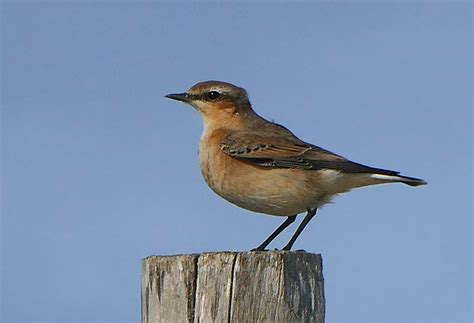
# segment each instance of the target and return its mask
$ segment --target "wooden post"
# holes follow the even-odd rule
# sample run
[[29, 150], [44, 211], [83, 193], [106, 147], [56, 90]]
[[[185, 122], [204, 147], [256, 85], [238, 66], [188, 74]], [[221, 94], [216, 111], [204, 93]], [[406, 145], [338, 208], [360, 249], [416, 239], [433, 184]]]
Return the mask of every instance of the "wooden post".
[[267, 252], [226, 252], [171, 256], [152, 256], [142, 260], [141, 294], [142, 300], [142, 323], [197, 322], [283, 322], [324, 322], [325, 307], [322, 270], [322, 260], [320, 255], [302, 252], [269, 251]]

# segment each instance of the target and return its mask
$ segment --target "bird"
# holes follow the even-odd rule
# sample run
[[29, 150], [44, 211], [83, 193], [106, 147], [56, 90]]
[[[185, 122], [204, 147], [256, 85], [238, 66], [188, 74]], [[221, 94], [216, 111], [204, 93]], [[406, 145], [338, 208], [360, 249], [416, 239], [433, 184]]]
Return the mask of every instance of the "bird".
[[266, 247], [283, 231], [296, 220], [298, 214], [307, 213], [288, 242], [281, 250], [290, 251], [298, 237], [319, 209], [337, 195], [355, 188], [384, 183], [401, 183], [414, 186], [427, 184], [423, 179], [405, 176], [396, 171], [366, 166], [300, 139], [284, 126], [267, 120], [256, 113], [251, 104], [246, 90], [230, 83], [219, 81], [203, 81], [194, 85], [185, 92], [165, 95], [166, 98], [183, 102], [193, 107], [201, 116], [203, 123], [203, 130], [199, 143], [199, 160], [202, 176], [210, 188], [218, 195], [236, 206], [255, 212], [269, 215], [286, 217], [285, 221], [279, 226], [258, 246], [251, 251], [267, 251]]

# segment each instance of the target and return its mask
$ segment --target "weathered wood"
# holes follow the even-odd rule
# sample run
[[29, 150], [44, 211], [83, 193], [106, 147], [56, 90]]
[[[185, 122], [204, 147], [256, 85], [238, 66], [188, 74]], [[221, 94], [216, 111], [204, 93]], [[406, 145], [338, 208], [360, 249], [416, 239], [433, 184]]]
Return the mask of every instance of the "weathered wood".
[[142, 261], [142, 323], [169, 322], [305, 322], [324, 322], [325, 308], [321, 256], [302, 252], [269, 251], [267, 252], [235, 252], [205, 253], [198, 255], [164, 256], [154, 256], [146, 258]]
[[198, 255], [185, 255], [181, 256], [147, 257], [142, 262], [142, 322], [191, 322], [194, 318], [194, 309], [196, 290], [196, 285], [197, 261]]

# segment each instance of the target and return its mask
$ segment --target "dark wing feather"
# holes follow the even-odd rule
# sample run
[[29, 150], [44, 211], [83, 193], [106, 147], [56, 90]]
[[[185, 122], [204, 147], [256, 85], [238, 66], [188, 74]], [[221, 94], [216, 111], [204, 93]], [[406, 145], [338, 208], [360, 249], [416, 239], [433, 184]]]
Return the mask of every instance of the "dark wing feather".
[[350, 161], [343, 157], [322, 148], [304, 142], [293, 136], [281, 136], [281, 134], [277, 134], [257, 132], [237, 132], [229, 135], [224, 139], [221, 146], [221, 150], [226, 154], [241, 161], [263, 167], [274, 168], [292, 168], [310, 170], [332, 169], [348, 173], [374, 173], [388, 175], [398, 175], [398, 172], [384, 169], [374, 168]]

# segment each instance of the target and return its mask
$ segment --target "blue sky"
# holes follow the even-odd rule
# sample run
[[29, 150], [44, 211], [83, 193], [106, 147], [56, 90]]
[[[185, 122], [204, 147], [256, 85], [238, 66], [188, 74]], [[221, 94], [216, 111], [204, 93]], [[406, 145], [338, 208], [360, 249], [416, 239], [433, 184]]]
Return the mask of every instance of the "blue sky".
[[[146, 256], [228, 250], [248, 250], [258, 245], [283, 219], [260, 215], [237, 208], [213, 194], [202, 179], [198, 167], [197, 144], [202, 128], [198, 114], [187, 106], [163, 99], [165, 94], [183, 91], [198, 81], [213, 79], [231, 82], [246, 88], [258, 114], [285, 125], [301, 138], [367, 165], [397, 170], [429, 181], [427, 186], [416, 188], [400, 185], [387, 185], [354, 190], [321, 209], [294, 247], [323, 255], [328, 322], [421, 322], [472, 322], [472, 5], [470, 1], [404, 2], [225, 2], [3, 1], [1, 5], [2, 113], [1, 318], [5, 322], [37, 321], [48, 322], [139, 322], [140, 259]], [[283, 247], [296, 225], [270, 246]]]

